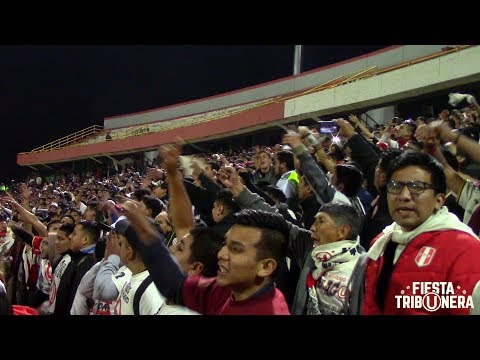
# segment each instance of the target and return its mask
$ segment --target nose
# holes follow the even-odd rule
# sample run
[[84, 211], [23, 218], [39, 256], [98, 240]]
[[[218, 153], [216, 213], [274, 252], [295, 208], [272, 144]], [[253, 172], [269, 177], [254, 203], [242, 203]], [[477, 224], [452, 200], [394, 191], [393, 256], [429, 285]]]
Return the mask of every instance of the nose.
[[228, 252], [226, 248], [226, 245], [224, 245], [220, 250], [217, 256], [218, 259], [221, 260], [228, 260]]
[[406, 201], [411, 200], [412, 197], [410, 191], [409, 191], [407, 186], [405, 185], [404, 185], [400, 193], [397, 195], [399, 199]]

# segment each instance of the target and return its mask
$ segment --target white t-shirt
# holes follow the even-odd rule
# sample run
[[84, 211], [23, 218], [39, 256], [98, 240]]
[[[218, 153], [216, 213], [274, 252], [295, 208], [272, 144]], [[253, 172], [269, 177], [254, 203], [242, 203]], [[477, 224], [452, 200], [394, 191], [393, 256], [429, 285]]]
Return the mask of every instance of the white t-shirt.
[[132, 273], [129, 268], [125, 265], [123, 265], [123, 266], [119, 268], [117, 272], [114, 274], [112, 274], [112, 280], [116, 287], [119, 293], [123, 290], [122, 289], [126, 282], [129, 282], [132, 276]]
[[178, 305], [169, 305], [165, 303], [156, 314], [157, 315], [201, 315], [201, 314], [190, 309], [186, 307]]
[[68, 265], [71, 261], [71, 258], [69, 254], [65, 254], [60, 261], [55, 270], [52, 277], [52, 282], [50, 294], [49, 299], [49, 306], [48, 313], [54, 313], [58, 288], [63, 274]]
[[[117, 301], [111, 300], [105, 301], [96, 299], [93, 307], [90, 312], [90, 315], [114, 315], [114, 308]], [[131, 279], [132, 274], [130, 270], [124, 265], [118, 269], [116, 273], [111, 275], [112, 280], [119, 293], [120, 293], [125, 283]]]
[[[115, 303], [114, 310], [114, 315], [134, 315], [134, 310], [133, 305], [135, 293], [142, 283], [149, 275], [148, 269], [132, 276], [123, 286]], [[155, 315], [160, 310], [166, 299], [161, 294], [153, 282], [145, 289], [145, 290], [141, 297], [139, 304], [139, 315]]]

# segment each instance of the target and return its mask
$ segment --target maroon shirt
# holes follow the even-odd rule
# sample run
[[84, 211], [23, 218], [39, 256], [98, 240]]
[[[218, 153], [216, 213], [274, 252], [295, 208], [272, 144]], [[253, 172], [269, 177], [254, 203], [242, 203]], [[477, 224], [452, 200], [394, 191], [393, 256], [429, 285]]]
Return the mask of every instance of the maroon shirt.
[[234, 300], [230, 289], [217, 285], [216, 278], [208, 278], [197, 275], [193, 276], [189, 276], [185, 281], [182, 292], [184, 305], [193, 310], [205, 315], [290, 315], [289, 309], [282, 293], [274, 286], [269, 287], [266, 291], [262, 291], [248, 299], [240, 301]]

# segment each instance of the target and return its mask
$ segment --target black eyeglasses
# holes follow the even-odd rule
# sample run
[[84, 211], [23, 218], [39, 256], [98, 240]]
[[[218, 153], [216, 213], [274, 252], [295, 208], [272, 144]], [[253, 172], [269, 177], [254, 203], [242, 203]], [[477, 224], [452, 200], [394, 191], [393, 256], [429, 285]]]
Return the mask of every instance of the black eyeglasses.
[[395, 194], [400, 194], [403, 189], [406, 185], [411, 195], [418, 195], [422, 193], [428, 189], [437, 189], [430, 184], [424, 182], [418, 181], [401, 182], [399, 181], [389, 181], [386, 186], [388, 193]]

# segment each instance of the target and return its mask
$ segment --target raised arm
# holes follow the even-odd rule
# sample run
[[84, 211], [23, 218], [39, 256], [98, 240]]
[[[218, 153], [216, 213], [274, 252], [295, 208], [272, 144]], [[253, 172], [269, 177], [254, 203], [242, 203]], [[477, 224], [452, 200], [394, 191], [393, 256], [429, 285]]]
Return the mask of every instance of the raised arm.
[[40, 222], [38, 218], [32, 213], [27, 210], [14, 200], [14, 199], [10, 194], [6, 193], [2, 200], [8, 203], [13, 207], [21, 214], [25, 221], [31, 223], [33, 227], [37, 230], [39, 236], [45, 237], [48, 235], [46, 226]]
[[131, 203], [124, 204], [125, 214], [135, 230], [138, 237], [138, 250], [146, 267], [150, 274], [155, 285], [162, 295], [167, 298], [178, 304], [183, 304], [183, 298], [182, 293], [183, 285], [187, 277], [182, 270], [175, 257], [165, 245], [163, 236], [157, 232], [150, 221], [138, 211], [138, 207]]
[[165, 162], [164, 167], [166, 171], [170, 201], [169, 213], [171, 213], [173, 226], [175, 230], [177, 238], [181, 238], [194, 228], [194, 216], [192, 210], [192, 205], [184, 185], [182, 176], [177, 166], [180, 154], [180, 149], [178, 146], [171, 145], [167, 146], [162, 146], [160, 149], [160, 153]]
[[336, 190], [330, 185], [326, 176], [322, 170], [316, 163], [306, 148], [302, 143], [300, 134], [292, 132], [283, 136], [282, 142], [289, 145], [292, 148], [295, 155], [299, 160], [301, 169], [316, 196], [317, 200], [322, 204], [327, 203], [333, 200]]

